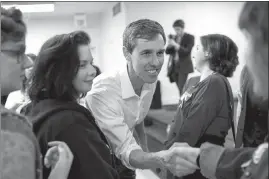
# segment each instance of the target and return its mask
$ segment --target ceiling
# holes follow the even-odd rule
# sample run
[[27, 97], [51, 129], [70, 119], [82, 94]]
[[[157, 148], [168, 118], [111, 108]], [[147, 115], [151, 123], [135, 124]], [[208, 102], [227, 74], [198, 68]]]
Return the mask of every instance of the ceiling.
[[23, 1], [17, 2], [3, 2], [2, 0], [1, 4], [3, 5], [18, 4], [16, 5], [25, 4], [29, 5], [32, 4], [41, 4], [54, 3], [55, 5], [55, 11], [53, 12], [32, 13], [27, 13], [28, 15], [40, 17], [56, 16], [60, 16], [73, 15], [77, 13], [88, 13], [86, 14], [98, 13], [102, 12], [109, 7], [116, 3], [114, 2], [59, 2], [61, 1], [55, 2], [21, 2]]

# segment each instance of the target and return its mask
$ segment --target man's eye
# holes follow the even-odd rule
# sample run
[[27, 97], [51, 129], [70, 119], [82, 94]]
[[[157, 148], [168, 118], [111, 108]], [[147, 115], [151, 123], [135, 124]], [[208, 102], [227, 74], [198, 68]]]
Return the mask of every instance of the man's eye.
[[146, 52], [142, 54], [146, 56], [148, 56], [152, 54], [150, 52]]

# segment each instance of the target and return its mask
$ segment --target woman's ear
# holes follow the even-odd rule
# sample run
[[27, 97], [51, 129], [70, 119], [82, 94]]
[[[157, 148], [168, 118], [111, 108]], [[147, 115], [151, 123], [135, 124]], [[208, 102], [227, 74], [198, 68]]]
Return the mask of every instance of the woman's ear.
[[128, 51], [126, 47], [123, 46], [123, 52], [124, 56], [127, 61], [131, 61], [131, 55], [129, 51]]
[[205, 56], [207, 57], [211, 56], [210, 55], [208, 51], [205, 51]]
[[205, 51], [205, 55], [206, 59], [211, 57], [212, 55], [209, 51]]

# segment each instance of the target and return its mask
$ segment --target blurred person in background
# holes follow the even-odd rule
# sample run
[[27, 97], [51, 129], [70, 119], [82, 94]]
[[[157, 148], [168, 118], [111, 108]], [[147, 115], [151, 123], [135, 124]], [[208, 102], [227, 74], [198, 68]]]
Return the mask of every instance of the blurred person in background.
[[[22, 179], [43, 179], [42, 174], [43, 163], [41, 156], [40, 149], [36, 138], [32, 130], [32, 125], [27, 118], [14, 112], [5, 108], [1, 105], [0, 109], [1, 111], [1, 129], [0, 133], [1, 143], [1, 175], [3, 178]], [[1, 7], [1, 51], [0, 55], [1, 63], [1, 97], [7, 95], [11, 92], [21, 89], [21, 75], [24, 74], [24, 66], [29, 60], [25, 54], [25, 44], [26, 26], [22, 19], [22, 14], [20, 10], [13, 8], [7, 9], [7, 10]], [[46, 152], [44, 161], [45, 167], [51, 168], [51, 172], [47, 179], [67, 179], [68, 174], [73, 160], [73, 154], [64, 142], [53, 141], [48, 144], [50, 146]]]
[[240, 86], [239, 101], [237, 113], [239, 118], [237, 124], [235, 147], [240, 148], [241, 146], [246, 147], [256, 147], [264, 142], [265, 137], [268, 135], [268, 99], [259, 98], [255, 97], [255, 95], [253, 91], [253, 87], [254, 83], [249, 70], [246, 65], [244, 66], [241, 73], [240, 82]]
[[173, 27], [176, 34], [177, 35], [169, 35], [168, 44], [167, 48], [166, 49], [166, 54], [171, 55], [169, 56], [168, 69], [168, 76], [170, 80], [170, 82], [176, 82], [179, 91], [179, 95], [180, 97], [183, 93], [183, 88], [186, 82], [189, 73], [191, 73], [194, 71], [193, 66], [191, 59], [191, 52], [194, 45], [194, 36], [188, 33], [184, 32], [185, 27], [185, 23], [182, 19], [178, 19], [180, 20], [176, 20], [173, 24]]
[[23, 70], [24, 72], [22, 76], [22, 86], [20, 90], [15, 91], [11, 92], [8, 96], [5, 104], [5, 108], [13, 110], [19, 113], [24, 104], [29, 102], [29, 98], [27, 95], [27, 87], [29, 82], [28, 81], [30, 77], [32, 68], [33, 68], [34, 62], [36, 58], [36, 55], [32, 54], [26, 54], [27, 58], [28, 58], [27, 63], [24, 63]]

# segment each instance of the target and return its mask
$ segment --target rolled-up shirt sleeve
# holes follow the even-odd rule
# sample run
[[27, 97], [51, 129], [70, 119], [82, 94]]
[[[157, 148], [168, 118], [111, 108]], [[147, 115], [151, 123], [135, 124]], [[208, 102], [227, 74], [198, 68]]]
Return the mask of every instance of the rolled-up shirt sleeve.
[[87, 95], [86, 100], [86, 108], [90, 109], [98, 125], [108, 140], [115, 154], [122, 162], [125, 166], [131, 169], [136, 170], [129, 164], [129, 158], [131, 151], [139, 149], [139, 150], [143, 150], [137, 143], [132, 133], [124, 119], [124, 115], [121, 107], [119, 103], [116, 95], [112, 93], [108, 93], [104, 90], [98, 90], [100, 91], [91, 92]]

